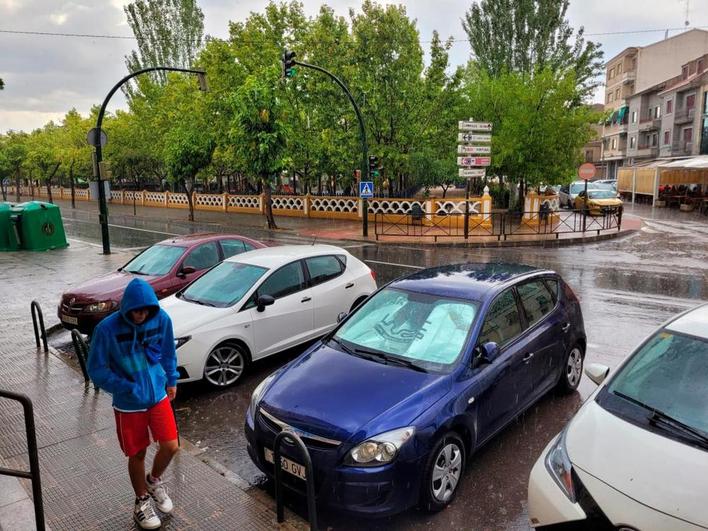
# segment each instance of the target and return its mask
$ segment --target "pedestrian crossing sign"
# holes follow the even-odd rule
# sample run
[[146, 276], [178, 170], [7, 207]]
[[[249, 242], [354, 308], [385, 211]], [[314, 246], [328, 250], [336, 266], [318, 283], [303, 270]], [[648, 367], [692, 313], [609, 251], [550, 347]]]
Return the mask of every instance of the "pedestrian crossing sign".
[[359, 194], [360, 198], [373, 198], [373, 182], [369, 181], [363, 181], [359, 183]]

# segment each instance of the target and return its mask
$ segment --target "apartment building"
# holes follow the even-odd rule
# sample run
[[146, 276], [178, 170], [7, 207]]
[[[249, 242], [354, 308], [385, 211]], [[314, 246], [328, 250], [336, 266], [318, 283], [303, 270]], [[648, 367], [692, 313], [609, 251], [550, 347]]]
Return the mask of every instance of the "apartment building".
[[[582, 162], [590, 162], [594, 164], [596, 168], [596, 178], [605, 178], [605, 166], [602, 160], [602, 134], [603, 130], [601, 124], [592, 124], [593, 136], [583, 147], [581, 152]], [[602, 114], [604, 110], [604, 105], [599, 103], [591, 106], [593, 111], [599, 114]]]
[[[676, 125], [671, 119], [664, 120], [666, 91], [680, 89], [683, 96], [677, 96], [683, 104], [688, 89], [684, 90], [682, 82], [701, 83], [696, 79], [699, 59], [708, 53], [708, 31], [694, 29], [643, 47], [629, 47], [608, 61], [606, 66], [605, 99], [604, 107], [608, 117], [603, 127], [601, 160], [607, 167], [607, 177], [616, 177], [617, 168], [634, 163], [638, 159], [652, 159], [668, 152], [673, 156], [681, 147], [684, 152], [687, 144], [693, 151], [694, 145], [692, 133], [687, 133], [690, 142], [678, 141], [675, 150], [673, 144], [674, 134], [673, 129], [669, 133], [669, 148], [664, 149], [665, 129], [669, 123]], [[696, 108], [701, 101], [696, 86], [693, 103]], [[686, 68], [686, 78], [676, 81], [684, 75], [684, 67], [692, 63], [696, 65]], [[690, 115], [696, 120], [699, 113], [694, 110]], [[697, 125], [692, 131], [698, 132]], [[677, 98], [672, 105], [679, 102]]]

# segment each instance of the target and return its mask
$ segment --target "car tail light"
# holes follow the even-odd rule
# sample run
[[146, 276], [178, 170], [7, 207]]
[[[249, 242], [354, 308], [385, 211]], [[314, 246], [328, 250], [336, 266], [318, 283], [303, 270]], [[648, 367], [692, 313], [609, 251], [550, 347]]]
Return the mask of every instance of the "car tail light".
[[370, 273], [372, 277], [372, 278], [376, 283], [377, 277], [377, 275], [375, 271], [371, 269], [370, 268]]

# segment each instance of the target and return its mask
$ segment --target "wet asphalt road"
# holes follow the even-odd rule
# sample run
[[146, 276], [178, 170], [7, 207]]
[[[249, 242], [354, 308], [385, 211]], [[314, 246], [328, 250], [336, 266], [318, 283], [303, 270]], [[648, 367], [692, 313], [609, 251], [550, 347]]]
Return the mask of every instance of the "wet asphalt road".
[[[353, 242], [337, 242], [377, 271], [379, 285], [418, 268], [450, 263], [500, 261], [529, 264], [555, 270], [569, 283], [581, 301], [589, 343], [586, 362], [600, 362], [614, 367], [651, 331], [671, 316], [708, 299], [708, 218], [671, 211], [653, 211], [645, 207], [633, 211], [644, 219], [645, 225], [641, 231], [618, 239], [586, 245], [555, 248], [527, 247], [481, 249], [378, 246]], [[451, 507], [434, 516], [415, 510], [381, 521], [364, 521], [321, 511], [320, 527], [339, 529], [426, 529], [432, 526], [457, 529], [527, 529], [526, 494], [528, 475], [538, 455], [593, 390], [595, 386], [584, 376], [578, 392], [566, 397], [548, 396], [534, 406], [470, 459], [456, 500]], [[257, 362], [241, 383], [227, 391], [214, 391], [200, 383], [180, 385], [176, 408], [181, 434], [204, 450], [203, 456], [228, 468], [253, 485], [269, 488], [262, 475], [248, 459], [243, 431], [244, 416], [253, 388], [272, 371], [298, 354], [302, 348]], [[112, 219], [112, 223], [126, 228], [112, 227], [111, 232], [113, 245], [129, 248], [140, 248], [175, 234], [204, 230], [225, 230], [213, 224], [193, 226], [186, 222], [139, 221], [126, 217]], [[92, 241], [101, 239], [93, 215], [65, 210], [66, 224], [68, 236]], [[252, 227], [240, 227], [239, 233], [277, 243], [306, 243], [305, 239]], [[295, 498], [289, 503], [306, 518], [304, 503]]]

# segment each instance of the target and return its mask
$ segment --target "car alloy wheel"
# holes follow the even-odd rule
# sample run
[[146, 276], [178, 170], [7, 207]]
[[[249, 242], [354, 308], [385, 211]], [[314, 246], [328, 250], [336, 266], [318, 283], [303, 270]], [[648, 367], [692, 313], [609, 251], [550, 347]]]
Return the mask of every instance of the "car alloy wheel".
[[574, 391], [578, 386], [582, 377], [583, 363], [583, 351], [579, 345], [574, 345], [567, 354], [565, 364], [563, 368], [563, 374], [559, 382], [559, 389], [563, 392], [569, 393]]
[[461, 479], [465, 464], [465, 449], [464, 444], [456, 432], [449, 432], [440, 438], [429, 455], [426, 465], [425, 474], [421, 491], [421, 505], [423, 509], [433, 512], [440, 511], [452, 501], [458, 489]]
[[204, 368], [204, 378], [212, 385], [219, 387], [226, 387], [232, 385], [240, 378], [244, 371], [246, 364], [246, 357], [242, 348], [234, 344], [222, 344], [213, 349], [208, 356]]

